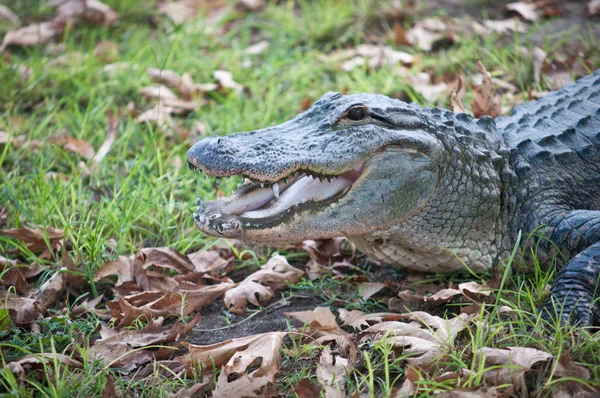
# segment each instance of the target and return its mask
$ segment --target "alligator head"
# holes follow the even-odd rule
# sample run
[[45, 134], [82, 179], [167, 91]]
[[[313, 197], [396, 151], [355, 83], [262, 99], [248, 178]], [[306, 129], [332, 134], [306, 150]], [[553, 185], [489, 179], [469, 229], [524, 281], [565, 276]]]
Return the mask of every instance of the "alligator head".
[[[264, 243], [289, 242], [342, 236], [357, 237], [374, 237], [410, 224], [412, 220], [428, 214], [433, 220], [436, 216], [428, 203], [438, 196], [440, 188], [458, 193], [451, 175], [463, 154], [455, 152], [453, 141], [444, 141], [444, 136], [454, 134], [452, 123], [455, 115], [448, 111], [451, 121], [444, 123], [442, 110], [428, 110], [381, 95], [367, 94], [342, 95], [328, 92], [309, 109], [288, 122], [273, 127], [221, 137], [208, 137], [195, 144], [187, 153], [188, 166], [216, 177], [244, 176], [247, 181], [229, 197], [209, 202], [199, 201], [195, 219], [196, 226], [206, 234]], [[424, 233], [405, 231], [405, 237], [419, 240]], [[429, 224], [436, 229], [436, 221], [424, 220], [421, 224]], [[436, 248], [449, 244], [438, 239]], [[427, 239], [432, 241], [430, 232], [426, 230]], [[495, 203], [479, 195], [481, 200]], [[468, 122], [477, 127], [471, 118]], [[441, 233], [441, 228], [431, 233]], [[466, 240], [460, 235], [461, 244]]]

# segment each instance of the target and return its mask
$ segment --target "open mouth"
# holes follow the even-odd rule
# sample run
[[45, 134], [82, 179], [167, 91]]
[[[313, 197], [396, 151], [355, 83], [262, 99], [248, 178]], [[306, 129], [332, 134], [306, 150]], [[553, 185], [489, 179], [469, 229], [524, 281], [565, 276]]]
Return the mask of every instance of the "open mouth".
[[[346, 194], [361, 175], [366, 163], [362, 163], [352, 169], [337, 175], [324, 176], [308, 171], [297, 171], [273, 183], [254, 181], [247, 179], [231, 196], [210, 202], [204, 202], [197, 200], [198, 208], [194, 216], [197, 224], [202, 229], [211, 229], [221, 233], [246, 227], [259, 227], [303, 207], [316, 206], [328, 204], [338, 199]], [[202, 172], [194, 163], [188, 162], [190, 169]]]

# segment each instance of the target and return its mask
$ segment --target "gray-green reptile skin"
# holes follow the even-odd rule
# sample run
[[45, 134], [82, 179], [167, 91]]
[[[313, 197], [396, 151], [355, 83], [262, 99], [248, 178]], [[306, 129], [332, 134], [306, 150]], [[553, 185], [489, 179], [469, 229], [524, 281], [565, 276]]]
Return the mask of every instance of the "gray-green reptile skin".
[[[600, 280], [600, 70], [560, 90], [520, 106], [508, 117], [475, 119], [466, 114], [439, 109], [428, 109], [380, 95], [327, 93], [306, 112], [283, 124], [265, 129], [222, 137], [207, 137], [188, 150], [187, 159], [191, 167], [215, 176], [245, 175], [255, 181], [274, 183], [295, 172], [324, 176], [338, 176], [364, 161], [368, 166], [356, 186], [334, 203], [327, 202], [319, 206], [296, 206], [279, 219], [253, 223], [238, 215], [227, 214], [222, 201], [200, 203], [195, 217], [198, 228], [208, 234], [266, 243], [346, 235], [362, 251], [382, 262], [424, 271], [454, 271], [467, 266], [476, 271], [489, 270], [508, 257], [521, 231], [523, 235], [519, 257], [527, 261], [531, 248], [535, 248], [537, 258], [543, 263], [557, 256], [565, 263], [554, 282], [548, 300], [541, 308], [544, 317], [553, 317], [557, 311], [564, 320], [583, 325], [600, 325], [597, 285]], [[368, 118], [358, 123], [347, 119], [348, 110], [358, 105], [368, 110]]]

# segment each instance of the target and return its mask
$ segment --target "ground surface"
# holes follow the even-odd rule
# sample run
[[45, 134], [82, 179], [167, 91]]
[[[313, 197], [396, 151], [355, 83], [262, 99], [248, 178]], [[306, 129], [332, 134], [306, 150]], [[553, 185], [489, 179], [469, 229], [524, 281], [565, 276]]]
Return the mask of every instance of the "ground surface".
[[[202, 136], [228, 134], [276, 124], [295, 116], [327, 91], [382, 93], [426, 106], [450, 107], [450, 95], [460, 75], [469, 83], [481, 59], [503, 96], [503, 112], [600, 67], [600, 17], [588, 15], [585, 1], [536, 3], [535, 22], [505, 11], [506, 2], [435, 0], [412, 6], [410, 1], [330, 0], [276, 2], [177, 1], [171, 2], [105, 1], [112, 11], [102, 7], [83, 14], [78, 1], [64, 2], [62, 11], [41, 1], [7, 1], [22, 26], [53, 20], [53, 26], [12, 34], [18, 25], [0, 9], [0, 37], [5, 43], [0, 61], [0, 275], [3, 303], [0, 307], [0, 393], [21, 396], [148, 396], [193, 395], [238, 396], [258, 392], [274, 396], [342, 396], [357, 393], [368, 396], [461, 396], [467, 391], [475, 396], [566, 396], [596, 392], [600, 375], [600, 338], [584, 330], [551, 330], [535, 320], [532, 310], [543, 301], [555, 269], [541, 270], [533, 265], [530, 273], [483, 275], [420, 275], [378, 265], [354, 252], [345, 242], [310, 242], [278, 249], [219, 242], [194, 230], [192, 216], [195, 198], [211, 199], [231, 192], [239, 182], [206, 180], [186, 169], [184, 154]], [[280, 272], [269, 269], [274, 251], [284, 256], [292, 267]], [[181, 340], [203, 346], [217, 343], [205, 357], [201, 348], [188, 347], [192, 359], [182, 355]], [[403, 338], [371, 331], [385, 321], [385, 330], [403, 330]], [[514, 18], [493, 32], [486, 22]], [[408, 328], [407, 310], [421, 311]], [[468, 109], [473, 93], [467, 88], [462, 100]], [[241, 282], [247, 277], [258, 282], [269, 291]], [[240, 301], [238, 315], [227, 312]], [[476, 281], [468, 290], [461, 283]]]

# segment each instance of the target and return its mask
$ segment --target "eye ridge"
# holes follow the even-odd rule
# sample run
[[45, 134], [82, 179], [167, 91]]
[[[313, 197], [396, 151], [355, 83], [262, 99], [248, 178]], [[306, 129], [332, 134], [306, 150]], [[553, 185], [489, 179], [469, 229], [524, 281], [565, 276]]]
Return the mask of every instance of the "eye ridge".
[[349, 120], [356, 121], [360, 121], [365, 119], [367, 115], [367, 113], [364, 107], [362, 106], [355, 106], [348, 110], [346, 116]]

